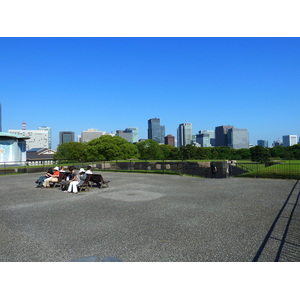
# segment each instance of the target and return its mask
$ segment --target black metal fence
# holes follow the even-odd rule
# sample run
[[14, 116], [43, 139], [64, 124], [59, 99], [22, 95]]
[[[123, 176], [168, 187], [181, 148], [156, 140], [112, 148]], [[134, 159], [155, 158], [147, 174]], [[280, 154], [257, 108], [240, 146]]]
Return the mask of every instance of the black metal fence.
[[[130, 172], [156, 173], [165, 174], [182, 174], [207, 178], [211, 178], [210, 162], [173, 161], [137, 161], [133, 160], [121, 161], [113, 161], [83, 162], [62, 160], [60, 161], [51, 161], [51, 163], [44, 161], [32, 161], [24, 166], [24, 162], [0, 163], [0, 175], [16, 173], [22, 173], [45, 172], [50, 166], [73, 166], [77, 169], [82, 167], [85, 168], [90, 165], [93, 169], [105, 171]], [[216, 161], [217, 171], [217, 178], [236, 177], [270, 178], [293, 179], [300, 179], [300, 163], [292, 161], [280, 162], [269, 162], [265, 164], [257, 163], [249, 163], [222, 161]]]

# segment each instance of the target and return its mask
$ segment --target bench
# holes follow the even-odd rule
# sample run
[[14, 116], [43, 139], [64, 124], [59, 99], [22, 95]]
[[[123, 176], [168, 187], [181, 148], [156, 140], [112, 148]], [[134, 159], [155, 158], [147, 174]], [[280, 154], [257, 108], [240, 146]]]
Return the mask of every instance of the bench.
[[77, 186], [79, 193], [83, 188], [88, 190], [89, 192], [89, 182], [91, 178], [92, 174], [87, 174], [85, 181], [80, 185]]
[[105, 181], [102, 176], [101, 174], [91, 174], [91, 177], [89, 181], [96, 184], [100, 189], [103, 188], [104, 184], [107, 187], [109, 187], [109, 182], [111, 181]]

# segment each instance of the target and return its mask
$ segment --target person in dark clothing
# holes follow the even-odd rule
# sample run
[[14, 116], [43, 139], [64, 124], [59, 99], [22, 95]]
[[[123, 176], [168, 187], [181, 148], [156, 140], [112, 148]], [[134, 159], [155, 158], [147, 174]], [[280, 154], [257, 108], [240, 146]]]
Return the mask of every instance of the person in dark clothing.
[[42, 176], [39, 177], [39, 179], [36, 179], [38, 180], [34, 182], [37, 183], [37, 188], [41, 188], [43, 183], [45, 179], [50, 178], [53, 173], [53, 169], [51, 168], [49, 168], [46, 174]]
[[67, 176], [66, 181], [61, 182], [61, 190], [66, 192], [68, 188], [70, 183], [75, 180], [77, 175], [74, 168], [73, 167], [69, 167], [70, 174]]
[[217, 168], [215, 162], [211, 162], [210, 164], [211, 172], [211, 178], [215, 178], [214, 179], [216, 178]]

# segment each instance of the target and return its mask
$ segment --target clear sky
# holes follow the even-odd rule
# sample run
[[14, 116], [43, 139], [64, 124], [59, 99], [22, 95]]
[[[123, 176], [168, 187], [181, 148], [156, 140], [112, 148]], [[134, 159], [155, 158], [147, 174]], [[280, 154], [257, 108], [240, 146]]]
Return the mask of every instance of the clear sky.
[[0, 42], [0, 102], [2, 106], [2, 130], [21, 129], [23, 121], [27, 123], [27, 129], [36, 129], [40, 126], [48, 126], [52, 128], [53, 138], [52, 148], [56, 148], [59, 141], [59, 131], [74, 131], [76, 136], [89, 128], [110, 132], [129, 127], [139, 127], [139, 138], [147, 138], [147, 119], [158, 117], [166, 129], [166, 134], [176, 135], [179, 123], [192, 123], [194, 135], [200, 130], [212, 130], [219, 125], [232, 125], [238, 128], [246, 128], [249, 132], [250, 143], [256, 144], [258, 139], [268, 140], [270, 145], [276, 139], [288, 134], [300, 135], [299, 121], [300, 101], [300, 38], [257, 38], [247, 37], [217, 38], [196, 37], [154, 38], [150, 37], [122, 38], [87, 38], [9, 38], [1, 37]]

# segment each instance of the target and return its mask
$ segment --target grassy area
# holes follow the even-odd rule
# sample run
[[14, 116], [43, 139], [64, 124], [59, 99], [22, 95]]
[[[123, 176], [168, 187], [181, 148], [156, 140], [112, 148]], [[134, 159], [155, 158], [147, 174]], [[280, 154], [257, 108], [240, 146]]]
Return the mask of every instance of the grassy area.
[[248, 171], [249, 169], [249, 172], [243, 174], [238, 177], [251, 177], [266, 178], [295, 179], [300, 179], [300, 162], [298, 161], [287, 161], [289, 162], [284, 162], [279, 164], [275, 164], [267, 167], [266, 168], [264, 164], [238, 164], [238, 166]]

